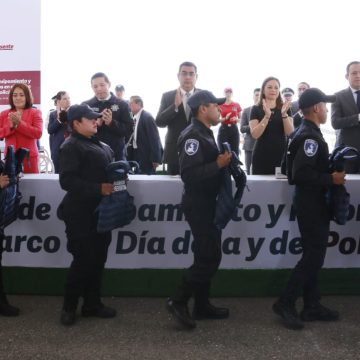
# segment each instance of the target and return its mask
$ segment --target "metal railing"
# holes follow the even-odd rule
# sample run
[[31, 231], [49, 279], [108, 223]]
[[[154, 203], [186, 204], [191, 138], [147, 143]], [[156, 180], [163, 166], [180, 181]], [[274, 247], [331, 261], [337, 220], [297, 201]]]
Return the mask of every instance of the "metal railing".
[[39, 172], [42, 173], [51, 173], [51, 174], [55, 173], [55, 169], [49, 153], [45, 147], [44, 146], [40, 146], [39, 151]]

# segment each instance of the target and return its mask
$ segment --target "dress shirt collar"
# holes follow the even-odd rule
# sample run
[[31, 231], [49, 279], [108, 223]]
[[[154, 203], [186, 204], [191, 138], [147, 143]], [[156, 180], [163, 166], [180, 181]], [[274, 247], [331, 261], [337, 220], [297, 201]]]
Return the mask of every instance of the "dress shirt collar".
[[143, 111], [143, 109], [140, 109], [137, 114], [136, 113], [133, 117], [136, 121], [137, 122], [138, 122]]
[[108, 101], [111, 97], [111, 93], [109, 93], [108, 97], [104, 99], [101, 99], [97, 98], [98, 101], [103, 101], [101, 102]]
[[[180, 91], [183, 98], [187, 92], [188, 91], [183, 90], [185, 89], [180, 88]], [[195, 90], [195, 88], [192, 89], [192, 90], [187, 93], [191, 94], [189, 96], [193, 95]]]

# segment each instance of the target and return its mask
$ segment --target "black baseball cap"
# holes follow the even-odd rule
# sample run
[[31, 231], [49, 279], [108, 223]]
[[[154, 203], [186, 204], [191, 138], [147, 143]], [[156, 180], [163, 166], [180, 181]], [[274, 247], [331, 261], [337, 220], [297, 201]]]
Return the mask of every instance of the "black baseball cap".
[[196, 109], [201, 105], [203, 105], [213, 103], [220, 105], [224, 103], [226, 100], [226, 98], [217, 98], [209, 91], [205, 90], [201, 90], [197, 92], [196, 92], [188, 99], [187, 104], [191, 109]]
[[67, 117], [68, 121], [80, 120], [83, 116], [84, 117], [88, 119], [96, 119], [102, 117], [102, 113], [95, 112], [87, 105], [71, 105], [67, 112]]
[[321, 102], [328, 103], [332, 103], [336, 101], [336, 96], [334, 95], [325, 95], [320, 89], [316, 88], [309, 88], [304, 91], [301, 95], [299, 99], [299, 108], [301, 109], [305, 109], [315, 105]]
[[117, 86], [116, 84], [115, 91], [120, 91], [118, 92], [122, 91], [125, 91], [125, 89], [123, 85], [119, 84]]

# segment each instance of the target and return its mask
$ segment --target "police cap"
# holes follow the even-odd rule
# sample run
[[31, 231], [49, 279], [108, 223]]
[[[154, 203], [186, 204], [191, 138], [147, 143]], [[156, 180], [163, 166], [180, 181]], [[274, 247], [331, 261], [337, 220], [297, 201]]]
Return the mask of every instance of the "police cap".
[[292, 96], [294, 95], [294, 91], [291, 88], [287, 87], [288, 88], [284, 88], [282, 91], [282, 95], [285, 96]]
[[102, 117], [102, 113], [94, 112], [89, 106], [84, 104], [84, 105], [71, 105], [67, 112], [67, 120], [70, 121], [79, 120], [83, 117], [87, 118], [88, 119], [96, 119]]
[[187, 104], [191, 109], [195, 109], [199, 108], [200, 105], [203, 105], [213, 103], [220, 105], [224, 103], [226, 100], [226, 98], [217, 98], [209, 91], [205, 90], [201, 90], [201, 91], [196, 92], [188, 99]]
[[325, 95], [320, 89], [316, 88], [309, 88], [304, 91], [301, 95], [299, 99], [299, 108], [301, 109], [305, 109], [315, 105], [321, 102], [329, 103], [333, 103], [336, 99], [336, 95]]
[[115, 91], [118, 92], [125, 91], [125, 89], [123, 85], [119, 84], [117, 86], [116, 84]]

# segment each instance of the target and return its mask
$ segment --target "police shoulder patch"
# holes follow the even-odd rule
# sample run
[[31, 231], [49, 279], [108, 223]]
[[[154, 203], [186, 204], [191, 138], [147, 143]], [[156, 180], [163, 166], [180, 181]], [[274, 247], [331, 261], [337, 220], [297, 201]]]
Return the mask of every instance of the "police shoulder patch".
[[187, 155], [191, 156], [196, 154], [199, 148], [199, 141], [195, 139], [187, 139], [185, 143], [185, 145], [184, 149]]
[[304, 143], [304, 150], [305, 154], [309, 157], [313, 157], [317, 152], [318, 148], [318, 143], [316, 140], [310, 139], [306, 139]]

